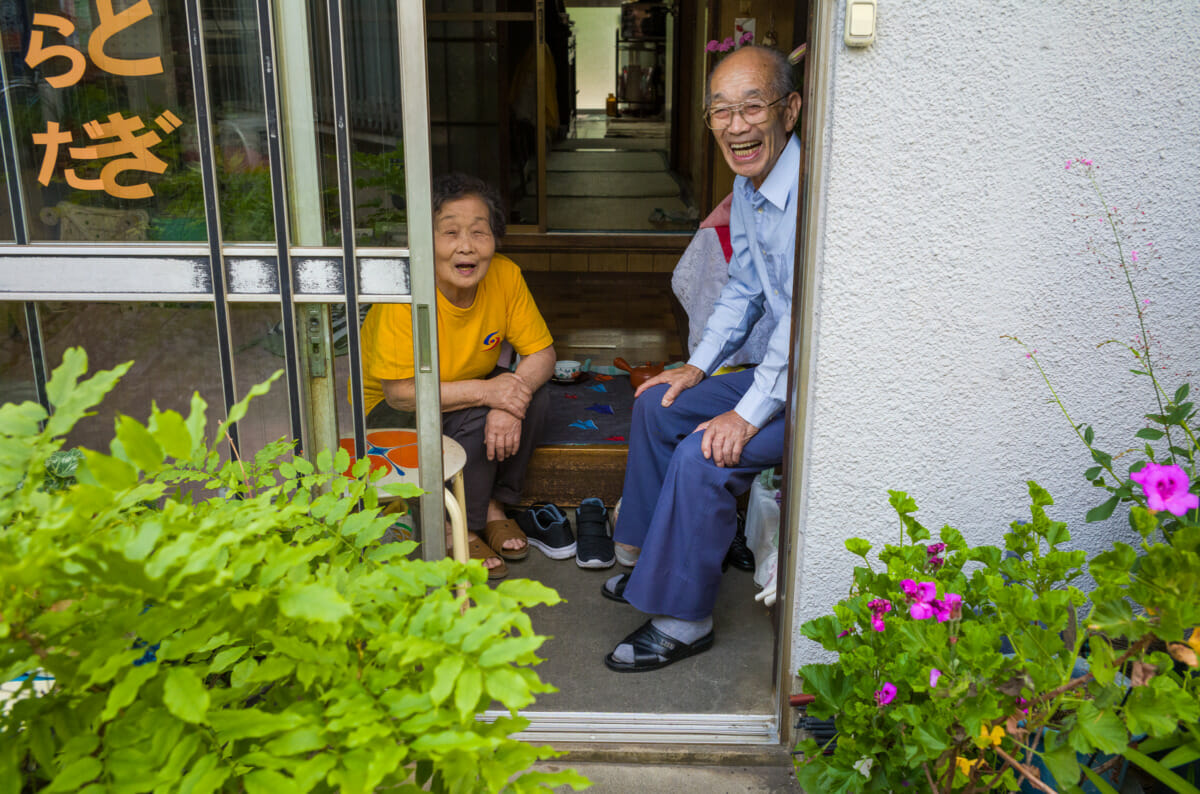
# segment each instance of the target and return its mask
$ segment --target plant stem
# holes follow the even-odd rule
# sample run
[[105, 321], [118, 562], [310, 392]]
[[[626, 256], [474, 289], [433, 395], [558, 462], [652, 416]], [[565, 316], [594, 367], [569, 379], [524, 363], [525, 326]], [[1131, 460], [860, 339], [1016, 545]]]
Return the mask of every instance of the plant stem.
[[922, 762], [922, 768], [926, 777], [927, 782], [930, 787], [931, 794], [937, 794], [938, 790], [937, 786], [932, 776], [927, 762]]
[[1041, 781], [1033, 772], [1030, 768], [1022, 764], [1007, 753], [999, 746], [995, 746], [994, 749], [996, 753], [1010, 765], [1026, 780], [1035, 788], [1048, 794], [1058, 794], [1055, 790], [1051, 788]]
[[[1144, 316], [1124, 255], [1119, 232], [1108, 204], [1093, 173], [1089, 169], [1088, 178], [1105, 211], [1105, 217], [1110, 226], [1127, 286], [1132, 296], [1141, 334], [1142, 353], [1145, 357], [1145, 368], [1154, 385], [1154, 392], [1160, 415], [1164, 415], [1165, 411], [1160, 393], [1162, 390], [1155, 374], [1150, 355], [1150, 341], [1145, 325]], [[1170, 437], [1169, 425], [1163, 424], [1168, 444], [1168, 452], [1173, 444]], [[1174, 460], [1174, 453], [1171, 451], [1171, 459]]]

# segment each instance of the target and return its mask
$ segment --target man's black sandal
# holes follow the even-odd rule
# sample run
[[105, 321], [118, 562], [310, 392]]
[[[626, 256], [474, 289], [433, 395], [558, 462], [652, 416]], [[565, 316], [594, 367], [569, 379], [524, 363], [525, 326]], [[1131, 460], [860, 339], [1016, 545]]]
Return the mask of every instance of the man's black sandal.
[[668, 636], [653, 626], [652, 621], [648, 621], [638, 629], [626, 637], [620, 644], [628, 644], [632, 646], [635, 660], [631, 663], [622, 662], [615, 659], [612, 652], [603, 660], [609, 669], [618, 672], [640, 672], [656, 670], [709, 649], [714, 645], [714, 635], [712, 631], [690, 644], [684, 643]]
[[620, 574], [612, 590], [610, 590], [608, 584], [609, 579], [602, 583], [601, 592], [604, 597], [617, 602], [625, 604], [629, 603], [623, 594], [630, 578], [630, 573]]

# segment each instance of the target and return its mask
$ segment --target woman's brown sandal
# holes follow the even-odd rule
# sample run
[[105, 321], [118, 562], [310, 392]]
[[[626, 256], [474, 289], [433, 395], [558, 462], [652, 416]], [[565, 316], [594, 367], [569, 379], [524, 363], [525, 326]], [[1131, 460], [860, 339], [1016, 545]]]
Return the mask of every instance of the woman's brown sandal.
[[503, 559], [486, 543], [481, 539], [468, 537], [468, 544], [469, 558], [483, 562], [491, 558], [500, 559], [500, 565], [488, 569], [488, 579], [501, 579], [508, 575], [508, 569]]
[[[525, 534], [514, 519], [502, 519], [487, 522], [486, 526], [481, 534], [485, 542], [494, 549], [499, 556], [507, 560], [523, 560], [528, 554], [529, 547]], [[504, 543], [513, 539], [524, 540], [526, 544], [517, 549], [508, 549], [503, 547]]]

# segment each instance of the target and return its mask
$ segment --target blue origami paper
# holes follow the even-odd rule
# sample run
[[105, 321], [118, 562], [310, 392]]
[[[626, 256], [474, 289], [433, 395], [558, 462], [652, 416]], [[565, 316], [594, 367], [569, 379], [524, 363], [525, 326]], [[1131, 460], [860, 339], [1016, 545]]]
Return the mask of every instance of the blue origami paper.
[[569, 424], [570, 428], [585, 430], [598, 430], [597, 426], [592, 420], [582, 421], [578, 420]]
[[611, 405], [595, 403], [589, 406], [586, 410], [593, 411], [603, 414], [613, 415], [614, 411]]
[[606, 393], [607, 391], [606, 387], [602, 384], [597, 383], [589, 387], [592, 390], [597, 392]]

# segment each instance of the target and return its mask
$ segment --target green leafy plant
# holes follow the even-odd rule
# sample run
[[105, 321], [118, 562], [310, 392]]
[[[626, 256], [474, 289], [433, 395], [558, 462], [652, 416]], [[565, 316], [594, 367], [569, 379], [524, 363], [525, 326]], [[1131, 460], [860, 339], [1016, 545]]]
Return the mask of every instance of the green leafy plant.
[[1134, 355], [1133, 374], [1145, 378], [1153, 392], [1153, 406], [1137, 436], [1140, 446], [1114, 455], [1099, 448], [1093, 426], [1075, 422], [1034, 349], [1024, 349], [1094, 462], [1084, 476], [1109, 496], [1088, 514], [1087, 521], [1107, 520], [1120, 505], [1129, 505], [1128, 521], [1141, 543], [1118, 542], [1087, 564], [1096, 585], [1082, 626], [1075, 617], [1086, 596], [1070, 584], [1080, 575], [1085, 553], [1061, 548], [1071, 539], [1065, 524], [1047, 518], [1050, 495], [1030, 481], [1031, 520], [1005, 533], [1005, 551], [987, 546], [968, 548], [957, 530], [944, 526], [939, 544], [920, 545], [930, 534], [913, 516], [917, 505], [903, 492], [890, 492], [902, 529], [901, 542], [878, 553], [885, 570], [872, 570], [869, 542], [854, 538], [845, 545], [867, 564], [856, 568], [850, 597], [834, 606], [834, 614], [806, 623], [801, 631], [838, 656], [835, 662], [802, 667], [804, 691], [816, 696], [810, 714], [836, 718], [837, 748], [827, 755], [812, 739], [803, 743], [798, 775], [806, 789], [824, 791], [893, 791], [908, 786], [938, 792], [991, 790], [1113, 792], [1123, 764], [1174, 792], [1200, 793], [1194, 773], [1200, 756], [1200, 498], [1197, 494], [1195, 416], [1188, 383], [1168, 391], [1135, 276], [1152, 254], [1153, 246], [1134, 246], [1116, 210], [1103, 196], [1093, 162], [1080, 157], [1066, 167], [1086, 178], [1103, 211], [1098, 217], [1107, 242], [1088, 245], [1102, 262], [1109, 255], [1134, 304], [1137, 329], [1133, 343], [1111, 341]]
[[801, 785], [809, 791], [895, 791], [906, 785], [937, 792], [984, 790], [993, 786], [1015, 791], [1021, 779], [1034, 777], [1031, 761], [1044, 729], [1069, 730], [1062, 717], [1075, 688], [1071, 686], [1083, 640], [1074, 624], [1075, 608], [1085, 603], [1083, 593], [1068, 584], [1080, 575], [1085, 553], [1060, 549], [1071, 537], [1064, 523], [1051, 520], [1044, 509], [1054, 502], [1037, 484], [1030, 481], [1031, 521], [1014, 523], [1004, 537], [1005, 549], [992, 546], [969, 547], [955, 528], [944, 526], [937, 544], [921, 544], [932, 535], [914, 516], [916, 504], [905, 492], [889, 492], [902, 528], [901, 545], [887, 545], [877, 554], [883, 569], [874, 570], [869, 541], [849, 539], [845, 546], [865, 562], [855, 569], [851, 596], [835, 605], [833, 614], [805, 623], [801, 633], [839, 655], [835, 663], [805, 665], [800, 671], [804, 692], [817, 696], [808, 713], [821, 718], [836, 717], [837, 747], [829, 756], [811, 738], [800, 745], [804, 758], [797, 767]]
[[[33, 403], [0, 406], [0, 682], [36, 672], [53, 678], [53, 688], [39, 696], [30, 676], [0, 710], [0, 792], [52, 791], [359, 791], [527, 791], [586, 782], [576, 774], [527, 771], [535, 761], [555, 754], [509, 737], [526, 724], [515, 712], [549, 689], [531, 668], [544, 638], [534, 633], [524, 607], [560, 600], [552, 590], [524, 579], [489, 588], [482, 565], [409, 559], [414, 543], [379, 543], [391, 520], [380, 509], [363, 460], [347, 478], [348, 456], [322, 452], [314, 462], [293, 455], [285, 443], [270, 444], [251, 461], [224, 460], [205, 439], [206, 406], [196, 395], [188, 417], [155, 408], [146, 424], [119, 416], [108, 454], [85, 449], [73, 476], [55, 462], [65, 433], [112, 389], [129, 364], [87, 378], [84, 351], [71, 348], [47, 385], [53, 415]], [[269, 383], [255, 387], [217, 432], [244, 416], [249, 398], [266, 392]], [[489, 724], [475, 716], [494, 702], [510, 714]], [[418, 493], [410, 486], [392, 490], [401, 497]]]

